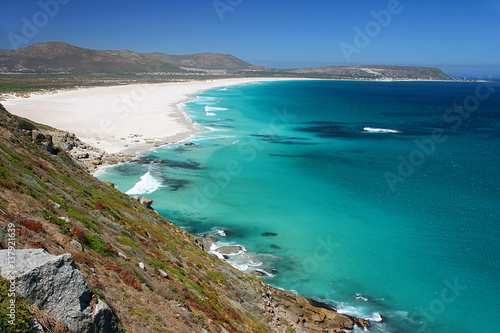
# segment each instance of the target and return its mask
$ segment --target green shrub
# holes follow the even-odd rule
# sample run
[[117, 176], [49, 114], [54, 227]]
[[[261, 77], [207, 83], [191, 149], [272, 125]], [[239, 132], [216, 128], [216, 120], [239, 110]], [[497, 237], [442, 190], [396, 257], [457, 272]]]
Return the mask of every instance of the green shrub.
[[82, 221], [82, 222], [87, 228], [95, 231], [96, 233], [101, 234], [102, 234], [102, 231], [97, 226], [95, 221]]
[[57, 217], [52, 213], [46, 210], [43, 210], [41, 211], [43, 218], [52, 223], [60, 226], [71, 225], [71, 223], [65, 221]]
[[129, 246], [133, 248], [138, 249], [139, 247], [138, 242], [135, 241], [127, 237], [129, 237], [128, 235], [126, 236], [122, 236], [118, 238], [118, 242], [121, 244]]
[[[30, 326], [30, 322], [32, 321], [33, 317], [29, 310], [29, 302], [21, 298], [16, 293], [15, 297], [11, 297], [11, 292], [9, 289], [10, 285], [10, 281], [0, 276], [0, 332], [5, 333], [31, 333], [35, 331]], [[11, 311], [7, 308], [11, 305], [11, 300], [15, 300], [15, 314], [14, 325], [12, 325], [11, 319], [8, 315]]]
[[0, 166], [0, 179], [8, 179], [9, 177], [9, 173], [4, 167]]
[[58, 228], [60, 229], [60, 233], [64, 235], [69, 236], [71, 237], [71, 233], [69, 227], [70, 226], [65, 225]]
[[104, 300], [104, 298], [101, 292], [96, 286], [92, 285], [90, 285], [89, 288], [92, 293], [97, 296], [100, 300]]
[[19, 119], [18, 124], [18, 129], [32, 131], [32, 130], [36, 130], [37, 128], [34, 124], [24, 119]]
[[99, 236], [91, 234], [86, 233], [85, 235], [87, 239], [87, 243], [91, 249], [92, 249], [102, 255], [107, 256], [108, 256], [113, 253], [113, 252], [106, 242], [102, 240]]

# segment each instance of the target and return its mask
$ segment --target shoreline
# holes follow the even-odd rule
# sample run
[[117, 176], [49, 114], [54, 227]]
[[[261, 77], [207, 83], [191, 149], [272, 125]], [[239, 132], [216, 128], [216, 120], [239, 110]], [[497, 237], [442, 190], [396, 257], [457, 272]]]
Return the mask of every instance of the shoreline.
[[[65, 150], [91, 173], [99, 173], [108, 166], [135, 160], [143, 153], [161, 146], [185, 141], [202, 132], [191, 120], [182, 106], [204, 91], [212, 89], [259, 82], [310, 80], [349, 81], [364, 81], [362, 80], [348, 80], [278, 77], [262, 77], [258, 78], [236, 78], [195, 81], [149, 83], [91, 87], [42, 92], [36, 91], [27, 96], [18, 96], [6, 94], [7, 98], [2, 103], [12, 114], [55, 128], [46, 132], [54, 137], [61, 148], [66, 146]], [[421, 80], [367, 80], [376, 82], [423, 81]], [[70, 137], [78, 139], [68, 141], [63, 132], [71, 133]]]
[[17, 97], [9, 98], [1, 103], [13, 114], [74, 134], [84, 143], [93, 147], [105, 154], [134, 157], [141, 153], [163, 145], [183, 141], [201, 132], [180, 106], [189, 101], [196, 95], [206, 90], [249, 83], [259, 82], [293, 80], [310, 80], [291, 78], [232, 78], [217, 80], [157, 83], [153, 84], [138, 84], [104, 87], [96, 87], [73, 90], [67, 90], [49, 94], [32, 94], [29, 98]]

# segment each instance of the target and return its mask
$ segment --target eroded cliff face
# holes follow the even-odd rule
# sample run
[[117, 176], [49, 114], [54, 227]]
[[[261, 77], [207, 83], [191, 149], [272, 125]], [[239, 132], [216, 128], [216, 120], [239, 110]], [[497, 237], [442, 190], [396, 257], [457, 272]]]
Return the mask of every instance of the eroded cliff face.
[[[76, 323], [68, 322], [66, 317], [71, 314], [99, 333], [98, 327], [110, 327], [113, 332], [115, 325], [104, 304], [108, 305], [123, 330], [131, 332], [332, 332], [368, 324], [363, 321], [339, 314], [326, 307], [319, 307], [312, 301], [269, 287], [256, 277], [244, 274], [216, 257], [205, 252], [194, 237], [138, 202], [90, 175], [63, 150], [55, 153], [49, 153], [43, 143], [32, 139], [33, 131], [20, 128], [19, 118], [13, 116], [0, 107], [0, 248], [8, 248], [7, 233], [9, 224], [15, 225], [15, 249], [30, 251], [40, 258], [38, 267], [16, 278], [25, 281], [26, 288], [19, 291], [33, 299], [32, 310], [44, 324], [53, 322], [51, 332], [65, 332], [54, 328], [62, 323], [71, 329], [79, 328]], [[63, 306], [48, 301], [64, 296], [64, 290], [53, 284], [55, 280], [60, 285], [70, 285], [79, 296], [81, 311], [77, 311], [78, 304]], [[47, 313], [50, 309], [64, 315], [54, 318]], [[75, 285], [67, 276], [78, 277], [79, 283]], [[67, 275], [59, 275], [55, 266], [59, 266]], [[50, 130], [35, 124], [36, 130]]]

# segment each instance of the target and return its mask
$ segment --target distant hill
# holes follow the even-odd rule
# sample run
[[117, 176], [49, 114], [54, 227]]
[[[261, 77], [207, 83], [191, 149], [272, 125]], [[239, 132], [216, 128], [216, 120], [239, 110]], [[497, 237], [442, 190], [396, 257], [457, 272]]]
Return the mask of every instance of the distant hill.
[[151, 58], [161, 62], [166, 63], [179, 67], [193, 68], [208, 69], [248, 69], [256, 67], [230, 54], [210, 53], [202, 53], [183, 55], [169, 55], [158, 52], [148, 53], [146, 55]]
[[453, 79], [437, 67], [422, 67], [406, 66], [366, 65], [358, 65], [356, 66], [333, 66], [317, 67], [293, 69], [287, 70], [287, 72], [298, 74], [310, 74], [329, 75], [346, 78], [351, 77], [363, 78], [382, 79], [386, 78], [389, 79], [397, 78], [402, 79], [421, 79], [444, 80]]
[[144, 54], [126, 50], [95, 50], [82, 48], [61, 42], [45, 42], [14, 50], [0, 50], [0, 70], [20, 71], [53, 72], [94, 73], [98, 72], [107, 73], [148, 72], [178, 72], [182, 71], [180, 67], [185, 67], [201, 69], [225, 69], [233, 70], [250, 69], [254, 67], [248, 63], [229, 54], [207, 53], [180, 55], [169, 55], [157, 52]]
[[201, 53], [181, 55], [170, 55], [158, 52], [146, 53], [140, 53], [128, 50], [96, 50], [77, 47], [63, 42], [45, 42], [14, 50], [0, 50], [0, 72], [33, 73], [55, 73], [68, 72], [74, 74], [101, 74], [160, 73], [164, 75], [179, 74], [221, 76], [219, 75], [264, 76], [310, 77], [343, 79], [413, 79], [446, 80], [454, 80], [438, 68], [425, 67], [369, 65], [357, 66], [334, 66], [288, 69], [274, 69], [253, 65], [230, 54], [212, 53]]

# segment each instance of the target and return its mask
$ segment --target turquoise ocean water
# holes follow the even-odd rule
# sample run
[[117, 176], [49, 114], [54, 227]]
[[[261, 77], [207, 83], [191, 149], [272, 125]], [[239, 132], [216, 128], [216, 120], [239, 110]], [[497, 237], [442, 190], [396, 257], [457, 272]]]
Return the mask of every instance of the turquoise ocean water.
[[[178, 225], [197, 235], [216, 235], [218, 244], [241, 244], [247, 251], [229, 257], [229, 263], [249, 273], [257, 269], [269, 274], [263, 278], [267, 283], [333, 304], [341, 312], [374, 320], [371, 332], [499, 332], [500, 315], [500, 83], [488, 83], [311, 81], [255, 83], [208, 90], [184, 105], [187, 114], [204, 132], [188, 140], [198, 145], [173, 144], [145, 153], [140, 162], [109, 167], [99, 178], [115, 183], [119, 190], [132, 194], [146, 195], [154, 200], [155, 209]], [[387, 320], [380, 324], [381, 313]]]

